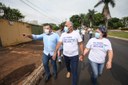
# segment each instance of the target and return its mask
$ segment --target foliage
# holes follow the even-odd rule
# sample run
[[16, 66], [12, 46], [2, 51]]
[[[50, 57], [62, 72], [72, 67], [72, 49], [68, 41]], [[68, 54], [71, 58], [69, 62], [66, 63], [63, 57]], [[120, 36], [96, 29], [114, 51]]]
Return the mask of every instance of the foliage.
[[118, 18], [111, 18], [108, 23], [109, 27], [114, 29], [118, 29], [120, 27], [124, 27], [120, 19]]
[[96, 11], [94, 9], [92, 10], [89, 9], [87, 14], [89, 22], [90, 22], [90, 26], [91, 28], [94, 21], [94, 16]]
[[81, 26], [81, 17], [78, 15], [73, 15], [70, 19], [70, 21], [72, 21], [75, 29], [76, 29]]
[[0, 3], [0, 9], [3, 9], [4, 11], [4, 15], [0, 17], [1, 18], [13, 21], [17, 21], [25, 17], [20, 13], [20, 11], [16, 9], [11, 9], [10, 7], [6, 7], [4, 4]]
[[59, 27], [55, 24], [51, 23], [51, 24], [53, 28], [53, 30], [59, 30]]
[[64, 28], [65, 24], [65, 22], [61, 22], [63, 23], [59, 24], [59, 29]]
[[123, 17], [121, 20], [123, 25], [126, 27], [128, 27], [128, 17]]
[[100, 13], [96, 13], [94, 16], [94, 26], [97, 26], [105, 24], [104, 23], [104, 18], [102, 14]]
[[102, 12], [103, 16], [104, 14], [104, 18], [105, 20], [104, 19], [106, 27], [108, 27], [108, 21], [111, 17], [110, 11], [109, 8], [109, 4], [113, 7], [115, 7], [115, 0], [101, 0], [93, 7], [96, 7], [100, 5], [100, 4], [104, 4], [104, 5]]

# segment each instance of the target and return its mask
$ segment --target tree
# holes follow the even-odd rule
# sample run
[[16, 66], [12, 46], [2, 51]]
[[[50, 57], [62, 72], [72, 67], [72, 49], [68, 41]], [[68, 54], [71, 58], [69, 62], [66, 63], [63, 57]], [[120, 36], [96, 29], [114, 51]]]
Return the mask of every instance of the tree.
[[94, 20], [94, 15], [96, 11], [94, 10], [95, 9], [91, 10], [89, 8], [88, 12], [87, 16], [88, 14], [88, 19], [90, 22], [90, 27], [92, 27], [92, 24]]
[[72, 21], [75, 29], [76, 29], [81, 26], [81, 17], [78, 15], [73, 15], [70, 19], [70, 21]]
[[101, 0], [93, 7], [96, 7], [100, 5], [100, 4], [104, 4], [104, 5], [102, 12], [103, 16], [104, 15], [106, 25], [106, 29], [108, 26], [108, 19], [112, 18], [111, 17], [111, 15], [109, 9], [109, 4], [113, 7], [115, 7], [115, 1], [113, 0]]
[[79, 15], [80, 19], [81, 25], [89, 26], [89, 24], [88, 15], [86, 14], [81, 14]]
[[6, 7], [4, 4], [0, 3], [0, 9], [4, 10], [4, 14], [5, 15], [1, 16], [1, 18], [13, 21], [17, 21], [25, 17], [20, 13], [20, 11], [16, 9], [11, 9], [10, 7]]
[[122, 21], [122, 24], [126, 27], [128, 27], [128, 17], [123, 17], [121, 21]]
[[117, 29], [120, 27], [124, 27], [124, 26], [119, 18], [112, 18], [108, 21], [108, 25], [110, 28]]
[[102, 14], [100, 13], [96, 13], [94, 16], [94, 25], [97, 26], [105, 24], [104, 23], [104, 18]]
[[62, 29], [63, 26], [64, 29], [65, 23], [66, 22], [61, 22], [63, 23], [59, 24], [59, 29]]
[[59, 28], [56, 24], [52, 23], [50, 23], [52, 26], [54, 31], [55, 30], [59, 30]]

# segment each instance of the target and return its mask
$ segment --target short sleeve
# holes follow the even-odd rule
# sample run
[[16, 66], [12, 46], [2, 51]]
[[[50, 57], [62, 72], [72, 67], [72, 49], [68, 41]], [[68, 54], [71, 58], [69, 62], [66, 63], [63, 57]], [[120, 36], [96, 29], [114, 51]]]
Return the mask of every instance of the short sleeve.
[[82, 39], [79, 33], [77, 33], [78, 42], [82, 42]]
[[63, 32], [59, 39], [59, 42], [63, 42]]
[[91, 39], [87, 42], [86, 47], [86, 48], [90, 49], [92, 45], [92, 39]]
[[60, 35], [56, 34], [57, 40], [58, 43], [60, 38], [59, 36]]

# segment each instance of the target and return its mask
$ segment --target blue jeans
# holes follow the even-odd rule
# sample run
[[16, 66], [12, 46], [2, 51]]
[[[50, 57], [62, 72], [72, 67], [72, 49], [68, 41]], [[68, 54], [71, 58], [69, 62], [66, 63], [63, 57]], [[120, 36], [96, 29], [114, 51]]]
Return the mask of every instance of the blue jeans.
[[53, 61], [52, 56], [44, 54], [43, 55], [43, 65], [45, 70], [46, 76], [50, 76], [49, 61], [50, 59], [53, 67], [53, 74], [57, 75], [55, 74], [57, 74], [57, 69], [56, 60], [54, 60]]
[[96, 63], [90, 60], [89, 59], [90, 66], [91, 64], [92, 75], [91, 76], [93, 85], [96, 85], [97, 84], [97, 80], [98, 76], [100, 76], [102, 74], [104, 66], [104, 63]]
[[66, 66], [68, 72], [71, 72], [72, 76], [72, 85], [77, 85], [78, 77], [78, 64], [79, 56], [78, 55], [70, 57], [64, 55], [65, 62]]

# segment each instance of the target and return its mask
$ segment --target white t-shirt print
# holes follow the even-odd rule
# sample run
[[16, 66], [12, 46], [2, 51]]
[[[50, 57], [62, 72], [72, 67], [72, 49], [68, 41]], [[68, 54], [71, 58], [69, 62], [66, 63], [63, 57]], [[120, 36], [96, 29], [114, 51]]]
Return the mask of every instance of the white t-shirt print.
[[107, 54], [108, 49], [109, 50], [113, 50], [112, 49], [111, 43], [108, 39], [104, 38], [100, 40], [100, 39], [93, 38], [89, 40], [86, 46], [86, 48], [89, 48], [90, 49], [89, 58], [88, 56], [89, 60], [90, 60], [96, 63], [104, 63], [105, 62], [105, 58]]
[[73, 33], [65, 33], [67, 32], [63, 33], [62, 34], [59, 40], [60, 43], [61, 41], [63, 44], [63, 54], [69, 57], [71, 57], [75, 56], [79, 54], [78, 43], [79, 42], [83, 41], [82, 40], [80, 34], [75, 31], [71, 32]]

